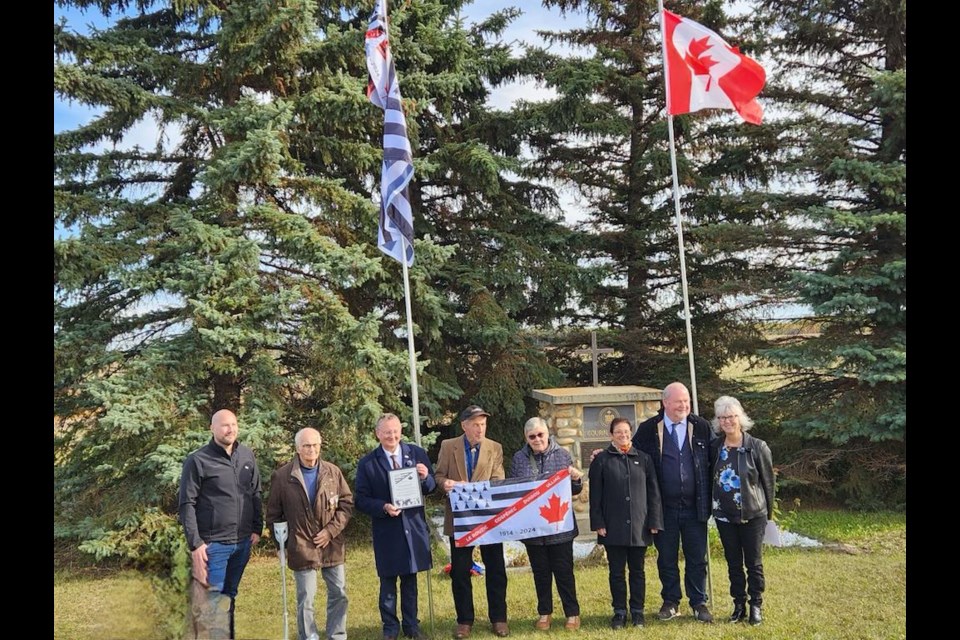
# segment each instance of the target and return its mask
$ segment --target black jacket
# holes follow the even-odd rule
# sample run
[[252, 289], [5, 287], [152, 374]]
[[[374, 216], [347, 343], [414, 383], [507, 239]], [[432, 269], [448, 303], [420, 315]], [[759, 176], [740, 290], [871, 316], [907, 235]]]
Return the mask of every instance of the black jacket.
[[[740, 477], [741, 509], [741, 521], [745, 522], [765, 514], [768, 519], [772, 519], [774, 506], [775, 488], [771, 451], [765, 441], [744, 432], [742, 445], [738, 450], [738, 472]], [[719, 436], [710, 446], [710, 458], [711, 478], [713, 478], [720, 450], [725, 440]]]
[[607, 536], [598, 536], [598, 544], [620, 546], [649, 546], [654, 541], [650, 529], [664, 530], [662, 507], [658, 481], [650, 456], [633, 447], [625, 454], [611, 444], [608, 448], [598, 454], [591, 464], [589, 470], [590, 529], [594, 531], [605, 527]]
[[[715, 436], [708, 421], [691, 413], [687, 418], [688, 430], [688, 439], [692, 448], [695, 479], [695, 500], [698, 519], [702, 522], [706, 522], [710, 516], [711, 498], [709, 446]], [[664, 427], [662, 412], [639, 425], [633, 438], [633, 446], [649, 455], [652, 459], [656, 470], [657, 478], [661, 485], [663, 481], [662, 462], [662, 447]]]
[[184, 528], [188, 545], [191, 551], [205, 543], [218, 542], [229, 544], [248, 538], [253, 533], [261, 534], [263, 526], [260, 475], [252, 450], [236, 441], [231, 456], [211, 438], [208, 444], [189, 455], [183, 465], [179, 494], [179, 517]]

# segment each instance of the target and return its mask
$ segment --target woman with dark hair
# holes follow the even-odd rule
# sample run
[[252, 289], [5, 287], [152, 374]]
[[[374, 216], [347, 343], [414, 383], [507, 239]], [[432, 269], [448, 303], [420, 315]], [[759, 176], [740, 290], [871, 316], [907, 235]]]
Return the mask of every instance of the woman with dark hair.
[[644, 559], [647, 548], [653, 541], [653, 535], [663, 529], [661, 498], [653, 461], [648, 454], [633, 447], [631, 442], [633, 429], [630, 421], [624, 418], [616, 418], [610, 423], [611, 445], [596, 456], [589, 469], [590, 528], [598, 534], [597, 543], [605, 546], [608, 562], [613, 614], [610, 628], [619, 629], [626, 627], [627, 591], [624, 567], [629, 566], [629, 606], [632, 624], [638, 628], [644, 625], [645, 576]]
[[[573, 565], [573, 540], [579, 534], [574, 517], [574, 528], [570, 531], [523, 540], [530, 563], [535, 585], [539, 618], [535, 624], [535, 629], [544, 630], [550, 629], [553, 609], [552, 583], [555, 579], [566, 619], [564, 627], [569, 630], [580, 629], [580, 609], [577, 597]], [[544, 474], [551, 474], [569, 468], [572, 495], [578, 495], [582, 489], [582, 472], [574, 466], [570, 452], [558, 445], [550, 434], [547, 423], [541, 418], [535, 417], [527, 421], [524, 428], [525, 445], [514, 454], [509, 478], [535, 477]]]
[[710, 455], [713, 490], [712, 511], [723, 547], [730, 581], [730, 593], [735, 604], [729, 622], [739, 622], [747, 619], [746, 603], [748, 593], [750, 597], [749, 622], [752, 626], [762, 623], [762, 595], [766, 586], [762, 563], [762, 542], [768, 519], [772, 518], [774, 505], [774, 480], [771, 451], [764, 441], [747, 433], [754, 423], [745, 413], [740, 402], [731, 396], [722, 396], [715, 401], [714, 429], [720, 436], [711, 445]]

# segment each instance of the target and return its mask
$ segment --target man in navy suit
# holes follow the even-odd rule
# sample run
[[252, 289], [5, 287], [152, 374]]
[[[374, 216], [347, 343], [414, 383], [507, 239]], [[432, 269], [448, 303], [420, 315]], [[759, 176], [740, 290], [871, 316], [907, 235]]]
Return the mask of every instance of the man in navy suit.
[[380, 579], [379, 606], [383, 628], [383, 640], [394, 640], [400, 635], [401, 622], [397, 615], [397, 579], [399, 577], [403, 635], [410, 638], [422, 639], [417, 614], [417, 573], [432, 568], [430, 533], [423, 506], [401, 509], [392, 503], [388, 472], [393, 469], [415, 468], [420, 480], [421, 491], [425, 495], [430, 493], [437, 487], [433, 470], [425, 449], [401, 441], [402, 427], [399, 418], [388, 412], [378, 419], [375, 433], [380, 445], [359, 461], [357, 470], [355, 500], [356, 508], [372, 517], [373, 541], [377, 572]]

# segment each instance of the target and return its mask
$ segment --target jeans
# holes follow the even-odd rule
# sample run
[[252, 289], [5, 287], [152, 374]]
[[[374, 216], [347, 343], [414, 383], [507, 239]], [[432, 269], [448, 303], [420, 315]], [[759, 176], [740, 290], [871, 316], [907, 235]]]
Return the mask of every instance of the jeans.
[[400, 582], [400, 598], [403, 633], [409, 636], [415, 635], [419, 630], [419, 621], [417, 616], [418, 606], [418, 594], [417, 573], [396, 576], [380, 576], [379, 608], [383, 627], [383, 636], [400, 636], [401, 623], [397, 616], [397, 583], [398, 577]]
[[[765, 515], [741, 524], [717, 521], [717, 527], [723, 547], [730, 581], [730, 593], [735, 603], [744, 604], [749, 593], [751, 605], [761, 606], [765, 583], [762, 562], [762, 544], [767, 521]], [[744, 567], [746, 567], [746, 579], [744, 575]]]
[[208, 579], [211, 589], [233, 598], [237, 595], [239, 583], [250, 555], [251, 545], [251, 539], [247, 539], [231, 544], [212, 542], [207, 545], [207, 559]]
[[609, 578], [609, 583], [614, 613], [625, 615], [627, 610], [627, 587], [625, 577], [625, 566], [629, 566], [629, 609], [631, 614], [643, 614], [645, 595], [645, 583], [644, 558], [647, 550], [647, 546], [631, 546], [605, 545], [608, 562]]
[[[502, 543], [479, 546], [482, 560], [485, 567], [484, 579], [488, 603], [489, 622], [507, 622], [507, 607], [506, 600], [507, 578]], [[452, 591], [457, 617], [458, 624], [474, 624], [475, 617], [470, 569], [473, 563], [473, 547], [456, 547], [453, 536], [450, 538], [451, 556], [451, 573]]]
[[581, 615], [577, 597], [573, 566], [573, 540], [557, 544], [545, 545], [525, 545], [532, 571], [538, 603], [538, 615], [547, 615], [553, 613], [552, 581], [555, 580], [565, 616], [569, 617]]
[[194, 592], [195, 598], [192, 606], [196, 636], [214, 639], [235, 637], [234, 612], [239, 583], [249, 558], [252, 542], [247, 538], [236, 543], [226, 543], [212, 542], [207, 544], [207, 566], [209, 587], [202, 602], [196, 601], [200, 596], [199, 592]]
[[[345, 563], [336, 566], [322, 568], [321, 573], [327, 588], [326, 625], [326, 640], [343, 640], [347, 639], [346, 622], [348, 601], [345, 589]], [[315, 617], [314, 604], [317, 588], [316, 569], [308, 569], [294, 572], [296, 586], [298, 639], [305, 640], [312, 635], [319, 637]]]
[[706, 603], [707, 541], [707, 523], [699, 521], [695, 508], [681, 509], [663, 508], [664, 530], [654, 536], [655, 545], [658, 552], [657, 565], [662, 588], [661, 595], [664, 602], [670, 602], [679, 605], [682, 600], [679, 565], [679, 551], [682, 544], [685, 561], [684, 583], [691, 607]]

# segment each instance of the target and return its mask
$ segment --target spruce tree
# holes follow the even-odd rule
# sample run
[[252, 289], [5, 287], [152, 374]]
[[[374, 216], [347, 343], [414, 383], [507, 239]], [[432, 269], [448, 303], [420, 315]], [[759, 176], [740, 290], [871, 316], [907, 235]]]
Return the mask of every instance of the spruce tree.
[[840, 444], [859, 437], [875, 440], [901, 440], [905, 435], [905, 270], [906, 229], [905, 138], [905, 2], [889, 1], [867, 2], [763, 2], [760, 6], [773, 31], [769, 50], [781, 60], [784, 71], [779, 95], [787, 107], [798, 106], [810, 115], [802, 122], [805, 145], [803, 160], [794, 169], [815, 187], [816, 201], [791, 212], [817, 233], [818, 253], [790, 281], [799, 302], [810, 305], [814, 312], [811, 322], [819, 336], [768, 352], [771, 358], [791, 372], [790, 384], [781, 389], [781, 397], [796, 402], [814, 402], [821, 409], [815, 414], [806, 411], [784, 425], [807, 436], [824, 437]]
[[[176, 486], [183, 457], [208, 439], [208, 416], [221, 407], [240, 414], [242, 440], [257, 450], [266, 478], [278, 459], [291, 454], [292, 433], [301, 426], [317, 426], [327, 437], [328, 453], [350, 459], [361, 450], [358, 436], [385, 405], [392, 405], [404, 383], [404, 357], [378, 342], [379, 313], [351, 310], [347, 292], [383, 274], [382, 258], [366, 238], [375, 230], [376, 211], [368, 195], [369, 178], [379, 163], [379, 146], [372, 143], [377, 122], [363, 95], [361, 40], [354, 39], [347, 69], [344, 42], [321, 35], [340, 32], [341, 25], [311, 2], [102, 2], [95, 5], [116, 19], [110, 27], [82, 35], [63, 23], [54, 26], [55, 96], [95, 107], [98, 114], [90, 123], [55, 136], [55, 222], [63, 229], [55, 244], [55, 413], [63, 419], [58, 430], [56, 479], [60, 520], [89, 536], [155, 507], [174, 512]], [[165, 134], [154, 148], [116, 146], [131, 128], [145, 119], [155, 121]]]
[[795, 119], [794, 139], [802, 142], [802, 154], [784, 179], [809, 185], [813, 194], [789, 212], [812, 236], [808, 258], [788, 283], [788, 292], [814, 312], [807, 322], [815, 337], [790, 341], [766, 353], [769, 358], [787, 372], [785, 385], [775, 394], [786, 431], [830, 444], [817, 454], [833, 461], [820, 480], [840, 479], [842, 494], [862, 504], [902, 499], [906, 413], [906, 143], [905, 131], [906, 47], [906, 9], [903, 0], [835, 1], [760, 1], [757, 18], [770, 35], [767, 48], [783, 69], [774, 90], [781, 107]]

